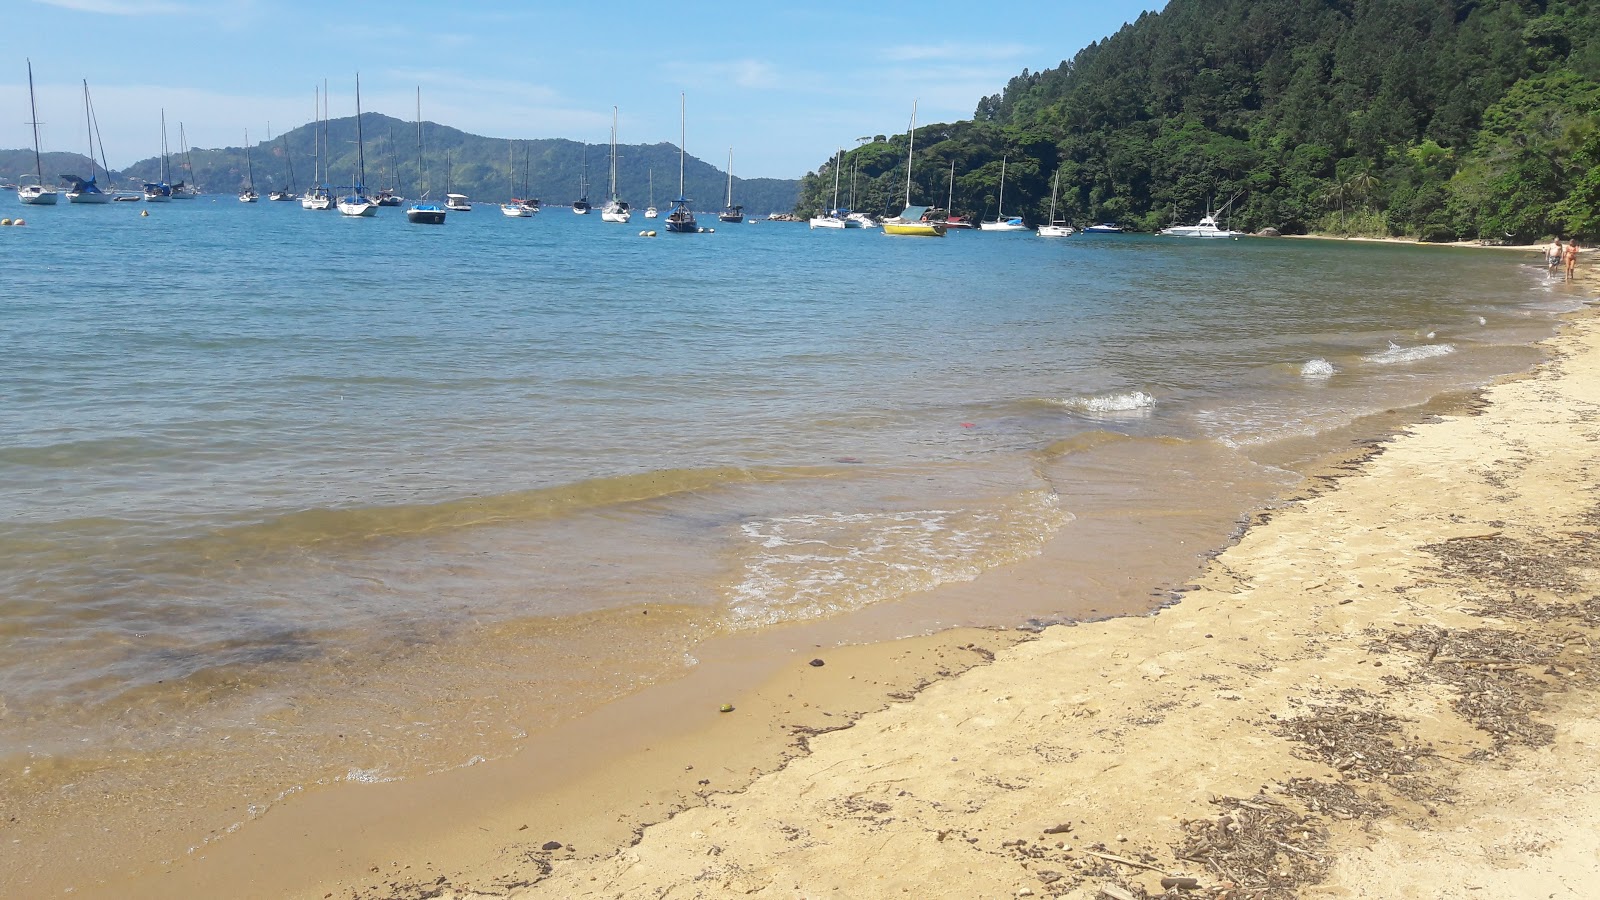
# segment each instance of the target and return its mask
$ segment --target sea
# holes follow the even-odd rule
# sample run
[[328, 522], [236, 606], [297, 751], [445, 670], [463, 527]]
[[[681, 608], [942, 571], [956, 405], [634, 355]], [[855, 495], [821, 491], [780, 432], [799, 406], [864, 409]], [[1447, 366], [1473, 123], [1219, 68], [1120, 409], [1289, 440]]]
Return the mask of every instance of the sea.
[[[53, 894], [117, 869], [190, 855], [305, 791], [421, 777], [514, 754], [524, 741], [610, 701], [691, 672], [707, 639], [869, 616], [876, 630], [911, 635], [963, 624], [1008, 628], [1154, 609], [1250, 518], [1300, 487], [1316, 463], [1438, 414], [1467, 411], [1476, 387], [1535, 365], [1559, 314], [1579, 304], [1527, 254], [1333, 241], [954, 232], [941, 240], [700, 217], [707, 234], [669, 235], [659, 219], [613, 225], [554, 206], [529, 219], [506, 219], [492, 203], [424, 227], [390, 207], [369, 219], [206, 195], [190, 202], [37, 208], [0, 198], [0, 213], [28, 223], [0, 230], [0, 812], [0, 893]], [[984, 591], [1007, 572], [1049, 556], [1059, 568], [1040, 591]]]

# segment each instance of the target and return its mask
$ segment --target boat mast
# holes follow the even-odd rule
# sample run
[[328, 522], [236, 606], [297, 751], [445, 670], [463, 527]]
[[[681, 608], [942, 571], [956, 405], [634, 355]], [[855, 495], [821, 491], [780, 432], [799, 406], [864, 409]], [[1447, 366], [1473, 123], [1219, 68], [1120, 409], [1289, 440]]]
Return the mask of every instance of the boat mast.
[[37, 114], [34, 96], [34, 86], [30, 57], [27, 61], [29, 80], [31, 124], [33, 131], [34, 147], [36, 163], [36, 173], [39, 185], [43, 188], [44, 184], [42, 173], [42, 161], [39, 149], [39, 138]]
[[910, 198], [912, 170], [912, 161], [914, 153], [914, 136], [916, 119], [917, 101], [915, 99], [909, 133], [908, 156], [905, 201], [905, 206], [910, 206]]
[[1052, 198], [1050, 214], [1050, 224], [1055, 224], [1055, 218], [1056, 202], [1059, 184], [1059, 166], [1053, 180], [1052, 193]]
[[686, 111], [686, 95], [681, 91], [680, 99], [680, 198], [684, 198], [684, 144], [686, 140], [686, 125], [685, 121]]
[[358, 175], [355, 194], [364, 194], [365, 189], [364, 182], [364, 149], [361, 118], [361, 112], [359, 86], [359, 73], [356, 73], [356, 96], [358, 143]]
[[246, 128], [245, 133], [245, 144], [244, 149], [246, 154], [247, 164], [247, 189], [253, 192], [253, 167], [251, 159], [248, 132]]
[[837, 202], [838, 198], [840, 172], [842, 168], [842, 148], [836, 149], [835, 172], [835, 182], [834, 186], [832, 207], [829, 211], [830, 216], [837, 217], [838, 206]]
[[732, 209], [732, 195], [731, 191], [733, 178], [732, 167], [733, 150], [730, 146], [728, 166], [728, 173], [727, 194], [726, 207]]
[[423, 146], [423, 136], [420, 109], [420, 85], [416, 90], [416, 142], [418, 158], [418, 203], [426, 200], [427, 194], [426, 185], [425, 162]]
[[88, 101], [91, 126], [94, 136], [95, 141], [99, 148], [101, 169], [107, 174], [109, 182], [110, 171], [106, 166], [107, 159], [103, 145], [103, 138], [99, 131], [97, 123], [97, 117], [93, 114], [92, 103], [89, 96], [85, 80], [85, 85], [86, 101]]
[[89, 156], [91, 163], [91, 180], [93, 180], [96, 174], [95, 152], [93, 123], [90, 112], [89, 97], [86, 78], [83, 82], [86, 122], [86, 129], [89, 146]]
[[950, 170], [949, 191], [946, 210], [947, 216], [953, 211], [953, 192], [954, 178], [955, 162], [952, 158]]
[[613, 124], [610, 137], [610, 150], [609, 197], [614, 203], [617, 199], [617, 140], [618, 108], [613, 106]]
[[188, 173], [188, 187], [191, 193], [198, 194], [197, 177], [192, 162], [192, 155], [186, 140], [184, 125], [180, 120], [180, 144], [184, 147], [185, 163]]
[[161, 112], [162, 146], [161, 180], [164, 185], [170, 183], [170, 157], [167, 139], [167, 133], [165, 128], [164, 107]]
[[998, 200], [997, 221], [1004, 221], [1003, 210], [1003, 195], [1007, 157], [1003, 156]]

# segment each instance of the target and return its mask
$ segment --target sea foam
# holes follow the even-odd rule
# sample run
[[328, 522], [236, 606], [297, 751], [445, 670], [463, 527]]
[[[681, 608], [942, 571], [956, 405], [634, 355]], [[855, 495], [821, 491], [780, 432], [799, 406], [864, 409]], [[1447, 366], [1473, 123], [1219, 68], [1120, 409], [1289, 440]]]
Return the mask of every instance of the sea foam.
[[1454, 344], [1433, 344], [1410, 347], [1403, 347], [1391, 342], [1387, 349], [1361, 357], [1364, 362], [1380, 365], [1388, 365], [1405, 364], [1448, 355], [1456, 351]]
[[1328, 360], [1320, 358], [1314, 358], [1303, 364], [1300, 370], [1301, 376], [1307, 378], [1326, 378], [1336, 374], [1336, 369]]
[[1077, 411], [1093, 413], [1108, 413], [1131, 412], [1149, 409], [1155, 407], [1156, 399], [1151, 395], [1141, 391], [1116, 393], [1063, 399], [1054, 402], [1060, 405]]

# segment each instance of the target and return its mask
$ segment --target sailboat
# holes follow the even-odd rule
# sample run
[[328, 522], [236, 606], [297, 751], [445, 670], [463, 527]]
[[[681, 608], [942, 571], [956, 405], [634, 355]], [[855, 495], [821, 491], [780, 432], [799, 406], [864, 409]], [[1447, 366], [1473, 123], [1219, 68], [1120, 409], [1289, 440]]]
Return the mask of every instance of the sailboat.
[[86, 180], [70, 175], [60, 176], [73, 184], [66, 193], [69, 203], [86, 204], [103, 204], [111, 201], [112, 196], [100, 189], [96, 182], [98, 170], [103, 170], [103, 159], [97, 170], [94, 138], [95, 130], [91, 104], [86, 79], [83, 83], [86, 121], [89, 139], [89, 158], [91, 165], [91, 176]]
[[653, 169], [648, 170], [649, 184], [650, 204], [647, 208], [644, 214], [646, 219], [654, 219], [658, 217], [659, 213], [654, 201], [653, 184]]
[[538, 198], [531, 195], [530, 183], [531, 153], [528, 147], [524, 143], [524, 168], [521, 192], [521, 197], [516, 201], [531, 215], [539, 213], [541, 209], [541, 202]]
[[447, 211], [436, 205], [426, 202], [427, 194], [425, 164], [422, 135], [422, 126], [420, 110], [420, 85], [417, 89], [416, 140], [418, 163], [418, 176], [417, 187], [419, 200], [407, 210], [408, 222], [420, 224], [444, 224]]
[[[294, 188], [295, 178], [290, 153], [285, 134], [280, 136], [280, 143], [284, 153], [287, 175], [287, 185], [283, 188], [269, 191], [269, 201], [292, 202], [298, 198]], [[270, 122], [268, 143], [270, 143]]]
[[669, 232], [687, 234], [700, 232], [693, 212], [688, 205], [690, 201], [684, 195], [684, 167], [686, 132], [686, 104], [685, 95], [680, 93], [680, 184], [679, 197], [672, 200], [673, 206], [667, 218], [666, 227]]
[[741, 223], [744, 217], [742, 205], [734, 205], [732, 201], [732, 194], [733, 176], [732, 167], [733, 151], [730, 147], [727, 177], [727, 194], [725, 207], [719, 215], [719, 221], [733, 223]]
[[1006, 166], [1008, 158], [1003, 156], [998, 199], [997, 219], [994, 221], [981, 223], [980, 229], [986, 231], [1023, 231], [1027, 229], [1022, 217], [1005, 217], [1003, 212], [1004, 187]]
[[172, 184], [171, 191], [172, 200], [192, 200], [200, 194], [192, 161], [192, 154], [187, 144], [184, 123], [180, 121], [180, 146], [183, 151], [184, 161], [188, 174], [188, 179]]
[[850, 208], [846, 210], [837, 210], [835, 215], [842, 215], [846, 228], [872, 228], [878, 226], [878, 222], [868, 214], [854, 210], [856, 202], [857, 158], [852, 158], [852, 176], [850, 194]]
[[362, 129], [359, 78], [358, 72], [356, 78], [356, 87], [358, 166], [352, 187], [352, 193], [341, 198], [337, 205], [340, 213], [348, 217], [374, 217], [379, 204], [365, 194], [364, 147]]
[[42, 158], [40, 153], [37, 114], [34, 98], [34, 87], [30, 58], [27, 62], [29, 80], [31, 123], [33, 129], [34, 149], [36, 164], [36, 184], [20, 185], [17, 190], [19, 200], [24, 204], [37, 205], [56, 205], [58, 201], [58, 193], [56, 189], [44, 183], [42, 173]]
[[838, 215], [838, 204], [839, 180], [842, 167], [842, 147], [836, 153], [834, 164], [835, 172], [833, 194], [833, 201], [830, 207], [824, 214], [810, 218], [808, 226], [812, 229], [843, 229], [847, 227], [847, 219]]
[[613, 106], [613, 126], [611, 132], [610, 150], [609, 197], [601, 212], [602, 221], [616, 223], [628, 223], [631, 219], [631, 211], [628, 203], [619, 199], [617, 189], [617, 123], [618, 109]]
[[923, 221], [927, 207], [910, 205], [916, 116], [917, 105], [915, 100], [908, 135], [908, 153], [905, 198], [903, 210], [897, 217], [884, 220], [882, 224], [885, 235], [909, 236], [933, 236], [942, 237], [946, 235], [946, 227], [941, 223]]
[[947, 229], [970, 229], [974, 227], [972, 223], [964, 217], [953, 214], [953, 195], [956, 160], [952, 159], [950, 169], [945, 225]]
[[1074, 228], [1063, 221], [1056, 221], [1055, 216], [1060, 171], [1059, 167], [1053, 179], [1049, 224], [1040, 225], [1037, 231], [1038, 236], [1045, 237], [1068, 237], [1074, 233]]
[[380, 190], [374, 199], [379, 207], [398, 207], [403, 205], [405, 199], [397, 193], [396, 186], [398, 178], [398, 169], [392, 127], [387, 131], [388, 147], [388, 162], [385, 173], [385, 181], [389, 186]]
[[253, 181], [253, 168], [248, 137], [248, 129], [245, 133], [245, 151], [247, 166], [247, 188], [238, 195], [239, 201], [243, 203], [256, 203], [259, 199], [259, 195], [254, 188]]
[[161, 111], [162, 153], [159, 177], [159, 182], [147, 182], [142, 185], [145, 202], [153, 203], [158, 202], [169, 202], [172, 198], [172, 187], [170, 183], [170, 163], [163, 107]]
[[508, 186], [510, 190], [508, 201], [500, 205], [502, 213], [505, 217], [531, 218], [532, 214], [516, 196], [516, 183], [514, 165], [514, 142], [508, 140]]
[[572, 203], [571, 209], [574, 214], [587, 215], [592, 208], [587, 196], [588, 183], [587, 178], [588, 165], [586, 160], [587, 144], [584, 144], [584, 159], [580, 176], [580, 198]]
[[314, 165], [313, 182], [300, 199], [302, 207], [309, 210], [331, 210], [334, 204], [332, 192], [326, 182], [326, 170], [328, 151], [323, 126], [324, 95], [316, 91], [314, 86]]

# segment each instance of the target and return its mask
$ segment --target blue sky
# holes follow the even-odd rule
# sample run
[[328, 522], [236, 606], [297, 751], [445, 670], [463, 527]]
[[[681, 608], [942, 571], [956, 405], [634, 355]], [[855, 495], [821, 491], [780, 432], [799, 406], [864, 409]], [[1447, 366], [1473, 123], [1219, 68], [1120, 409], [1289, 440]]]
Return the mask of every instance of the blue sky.
[[740, 177], [798, 177], [861, 136], [904, 130], [915, 98], [921, 124], [969, 118], [979, 97], [997, 91], [1019, 70], [1051, 67], [1165, 0], [998, 4], [967, 1], [878, 4], [855, 2], [654, 2], [580, 3], [392, 0], [7, 0], [6, 30], [11, 36], [11, 71], [0, 83], [0, 148], [30, 146], [24, 55], [32, 57], [46, 150], [85, 151], [81, 80], [88, 81], [113, 169], [160, 152], [159, 112], [164, 107], [174, 148], [180, 121], [193, 147], [238, 146], [248, 128], [253, 142], [311, 119], [314, 86], [328, 78], [332, 116], [353, 115], [355, 72], [361, 72], [362, 108], [409, 120], [420, 84], [424, 118], [488, 136], [608, 141], [612, 105], [619, 106], [621, 142], [678, 141], [678, 92], [687, 93], [687, 151], [721, 165], [731, 145]]

